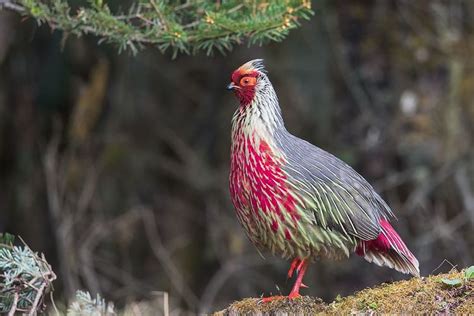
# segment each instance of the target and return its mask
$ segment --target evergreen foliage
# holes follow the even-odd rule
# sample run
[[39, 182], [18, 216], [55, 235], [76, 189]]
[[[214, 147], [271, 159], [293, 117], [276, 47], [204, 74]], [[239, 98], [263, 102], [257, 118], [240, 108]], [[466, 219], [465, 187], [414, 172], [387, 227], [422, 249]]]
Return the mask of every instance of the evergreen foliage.
[[290, 30], [298, 26], [301, 19], [308, 19], [313, 14], [310, 0], [274, 0], [270, 1], [256, 0], [239, 1], [235, 0], [212, 1], [194, 0], [180, 1], [138, 0], [125, 10], [121, 8], [115, 9], [103, 0], [90, 0], [74, 8], [65, 0], [0, 0], [0, 6], [20, 12], [37, 20], [39, 24], [46, 23], [53, 29], [63, 30], [65, 38], [70, 34], [78, 36], [89, 34], [99, 37], [99, 43], [104, 41], [118, 45], [120, 51], [128, 49], [135, 53], [145, 46], [154, 46], [163, 52], [171, 49], [174, 57], [179, 53], [191, 54], [201, 51], [211, 54], [215, 49], [223, 53], [232, 49], [235, 44], [242, 44], [245, 40], [249, 45], [260, 44], [270, 41], [280, 41], [286, 37]]
[[91, 293], [79, 290], [76, 293], [75, 300], [71, 303], [67, 313], [68, 316], [77, 316], [81, 315], [88, 316], [109, 316], [116, 315], [113, 304], [112, 303], [108, 303], [97, 293], [96, 298], [92, 298]]
[[13, 235], [5, 234], [0, 234], [0, 313], [8, 313], [12, 315], [16, 312], [32, 313], [42, 309], [44, 295], [51, 290], [51, 283], [56, 277], [50, 266], [43, 257], [34, 252], [26, 245], [22, 247], [13, 245]]
[[[46, 306], [43, 302], [45, 295], [49, 293], [52, 289], [52, 283], [56, 278], [56, 276], [47, 262], [43, 255], [39, 255], [31, 250], [27, 245], [21, 247], [14, 245], [14, 236], [7, 233], [0, 233], [0, 314], [7, 313], [10, 315], [15, 315], [15, 313], [27, 313], [32, 315], [45, 310]], [[91, 316], [109, 316], [116, 315], [113, 303], [106, 302], [98, 293], [94, 299], [89, 292], [77, 290], [75, 300], [68, 306], [67, 315], [72, 316], [80, 315]]]

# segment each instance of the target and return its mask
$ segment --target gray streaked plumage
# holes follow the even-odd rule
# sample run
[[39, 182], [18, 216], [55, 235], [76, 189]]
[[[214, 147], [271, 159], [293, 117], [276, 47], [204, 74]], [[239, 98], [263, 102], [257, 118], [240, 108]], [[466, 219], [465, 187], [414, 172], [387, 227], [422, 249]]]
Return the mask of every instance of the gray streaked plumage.
[[230, 185], [233, 201], [239, 218], [251, 241], [260, 249], [266, 249], [285, 258], [311, 260], [323, 257], [337, 259], [348, 256], [354, 252], [364, 257], [367, 261], [393, 268], [404, 273], [419, 275], [418, 262], [389, 223], [394, 216], [390, 208], [365, 179], [346, 163], [329, 153], [289, 133], [285, 128], [277, 96], [267, 76], [262, 60], [254, 60], [243, 65], [233, 73], [234, 85], [238, 85], [241, 77], [256, 76], [256, 84], [252, 87], [238, 86], [237, 95], [241, 97], [241, 103], [233, 118]]

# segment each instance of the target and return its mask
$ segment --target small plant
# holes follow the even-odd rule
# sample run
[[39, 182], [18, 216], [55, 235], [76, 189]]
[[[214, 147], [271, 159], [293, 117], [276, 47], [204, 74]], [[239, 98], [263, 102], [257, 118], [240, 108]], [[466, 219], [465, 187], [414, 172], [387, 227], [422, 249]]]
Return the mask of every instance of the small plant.
[[14, 246], [14, 236], [8, 234], [0, 234], [0, 313], [8, 313], [13, 316], [17, 312], [33, 314], [44, 309], [43, 303], [44, 297], [52, 288], [51, 284], [56, 278], [56, 276], [47, 262], [43, 255], [39, 255], [31, 250], [26, 244], [23, 246]]
[[474, 266], [471, 266], [465, 270], [465, 279], [468, 280], [474, 279]]
[[[12, 235], [7, 233], [0, 233], [0, 314], [7, 313], [10, 315], [14, 315], [18, 313], [26, 313], [33, 315], [45, 311], [46, 307], [43, 302], [45, 295], [52, 290], [52, 283], [56, 278], [56, 276], [42, 254], [34, 253], [23, 241], [23, 246], [18, 246], [14, 244], [16, 238]], [[109, 316], [116, 315], [113, 304], [105, 301], [98, 293], [94, 299], [89, 292], [81, 291], [77, 291], [75, 299], [68, 308], [67, 315], [72, 316], [77, 316], [81, 315], [90, 316]]]
[[113, 303], [107, 302], [97, 293], [96, 298], [92, 298], [91, 294], [89, 292], [78, 290], [76, 294], [75, 300], [71, 303], [67, 313], [68, 316], [109, 316], [116, 315]]
[[377, 310], [378, 306], [376, 302], [372, 302], [368, 304], [368, 307], [373, 310]]
[[463, 283], [461, 279], [450, 279], [445, 278], [441, 279], [441, 282], [446, 285], [450, 287], [458, 286], [462, 284]]
[[13, 244], [15, 237], [12, 235], [8, 233], [0, 233], [0, 248], [7, 247], [11, 246]]
[[474, 266], [471, 266], [465, 270], [463, 278], [457, 278], [453, 279], [443, 278], [439, 281], [442, 283], [450, 287], [460, 286], [474, 278]]

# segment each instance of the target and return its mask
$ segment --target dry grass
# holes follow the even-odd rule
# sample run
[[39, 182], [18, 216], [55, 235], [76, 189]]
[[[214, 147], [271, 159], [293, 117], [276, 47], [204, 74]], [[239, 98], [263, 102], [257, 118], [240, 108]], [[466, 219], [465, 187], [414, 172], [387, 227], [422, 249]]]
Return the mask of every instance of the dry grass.
[[[449, 273], [395, 282], [389, 284], [385, 283], [375, 287], [362, 290], [350, 296], [339, 299], [329, 304], [324, 303], [320, 298], [302, 297], [293, 301], [286, 299], [277, 300], [269, 303], [262, 303], [260, 299], [254, 298], [248, 298], [234, 303], [224, 310], [214, 314], [215, 316], [234, 315], [304, 315], [327, 314], [409, 314], [415, 313], [432, 314], [453, 314], [474, 315], [474, 279], [464, 280], [464, 272], [453, 271]], [[449, 286], [441, 282], [442, 278], [463, 280], [462, 284], [457, 286]]]

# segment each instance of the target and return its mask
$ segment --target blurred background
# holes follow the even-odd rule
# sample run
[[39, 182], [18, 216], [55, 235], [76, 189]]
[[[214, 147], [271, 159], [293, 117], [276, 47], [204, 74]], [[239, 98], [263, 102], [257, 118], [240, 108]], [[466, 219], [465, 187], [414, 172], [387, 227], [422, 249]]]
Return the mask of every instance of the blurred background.
[[[121, 307], [131, 301], [152, 299], [156, 291], [169, 292], [173, 314], [215, 311], [242, 297], [287, 293], [293, 283], [285, 278], [289, 263], [267, 254], [262, 258], [244, 235], [229, 199], [228, 182], [231, 117], [238, 103], [225, 87], [233, 70], [251, 58], [264, 58], [272, 81], [278, 93], [287, 127], [291, 132], [342, 158], [368, 179], [398, 215], [395, 227], [419, 260], [422, 276], [474, 264], [474, 1], [408, 1], [314, 1], [315, 16], [282, 42], [259, 47], [239, 47], [225, 56], [179, 56], [174, 60], [150, 47], [136, 56], [118, 52], [115, 46], [97, 46], [95, 37], [63, 38], [62, 34], [6, 11], [0, 11], [0, 230], [20, 235], [31, 248], [44, 253], [58, 275], [55, 294], [57, 300], [69, 298], [79, 288], [101, 293]], [[390, 269], [377, 267], [356, 256], [340, 262], [321, 261], [311, 266], [304, 282], [311, 287], [303, 292], [329, 301], [362, 288], [405, 277]]]

